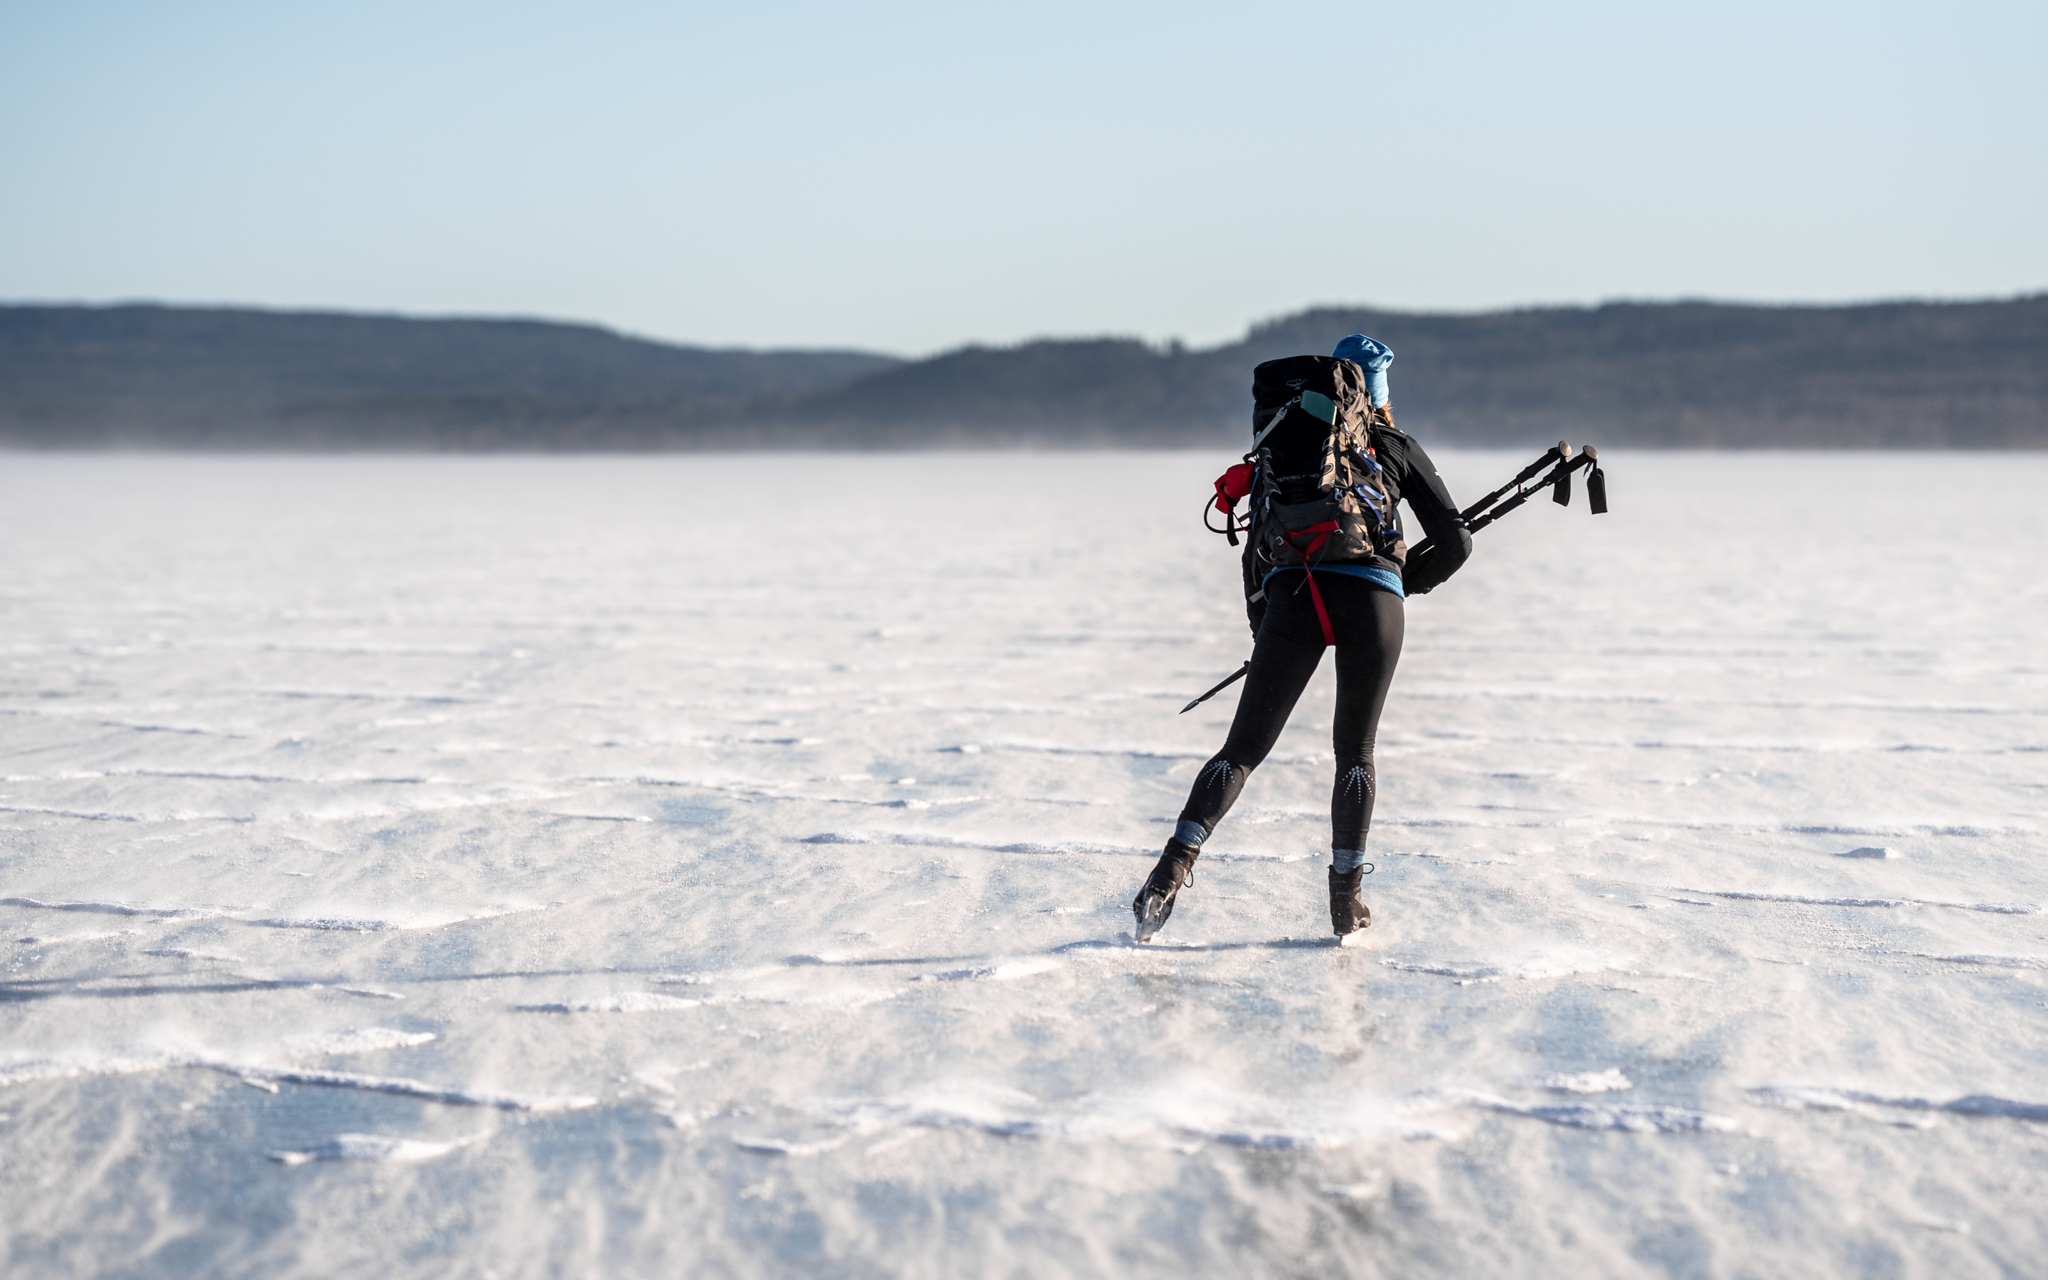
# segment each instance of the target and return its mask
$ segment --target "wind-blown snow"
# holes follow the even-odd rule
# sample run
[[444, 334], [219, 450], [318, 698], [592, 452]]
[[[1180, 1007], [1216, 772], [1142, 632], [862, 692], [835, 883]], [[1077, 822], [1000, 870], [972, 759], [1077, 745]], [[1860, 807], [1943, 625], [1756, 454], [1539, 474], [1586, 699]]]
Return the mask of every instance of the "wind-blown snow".
[[[1246, 654], [1234, 556], [1192, 519], [1225, 455], [1088, 455], [336, 460], [12, 456], [0, 476], [0, 1271], [36, 1274], [947, 1276], [2029, 1274], [2048, 1248], [2048, 680], [2043, 457], [1611, 455], [1612, 516], [1536, 503], [1481, 534], [1474, 564], [1409, 610], [1406, 649], [1381, 733], [1368, 933], [1339, 948], [1326, 932], [1331, 674], [1321, 672], [1154, 947], [1132, 946], [1128, 905], [1237, 696], [1175, 714]], [[1453, 491], [1471, 498], [1513, 472], [1521, 456], [1444, 455]]]

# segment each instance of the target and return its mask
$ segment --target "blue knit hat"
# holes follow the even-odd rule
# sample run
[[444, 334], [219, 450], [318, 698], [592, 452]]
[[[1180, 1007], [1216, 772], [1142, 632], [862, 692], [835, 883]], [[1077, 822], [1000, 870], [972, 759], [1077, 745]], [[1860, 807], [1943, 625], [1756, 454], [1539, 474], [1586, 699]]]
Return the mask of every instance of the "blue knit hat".
[[1390, 396], [1387, 369], [1394, 359], [1394, 353], [1385, 345], [1367, 335], [1353, 334], [1341, 339], [1333, 352], [1333, 357], [1352, 361], [1360, 365], [1368, 374], [1372, 401], [1377, 406], [1387, 406]]

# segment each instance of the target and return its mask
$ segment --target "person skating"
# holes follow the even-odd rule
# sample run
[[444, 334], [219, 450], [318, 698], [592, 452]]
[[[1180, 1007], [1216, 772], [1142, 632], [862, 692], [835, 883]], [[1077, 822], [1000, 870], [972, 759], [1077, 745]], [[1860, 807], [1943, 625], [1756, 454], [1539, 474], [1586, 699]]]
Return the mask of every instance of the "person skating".
[[[1427, 451], [1393, 424], [1387, 374], [1393, 352], [1364, 334], [1340, 341], [1331, 358], [1299, 357], [1261, 365], [1255, 375], [1254, 450], [1218, 483], [1218, 507], [1229, 513], [1237, 496], [1253, 498], [1244, 563], [1249, 617], [1257, 639], [1226, 744], [1200, 769], [1165, 851], [1133, 902], [1138, 941], [1150, 941], [1170, 916], [1203, 846], [1270, 751], [1326, 648], [1336, 648], [1335, 771], [1332, 796], [1332, 861], [1328, 874], [1332, 928], [1340, 937], [1368, 926], [1371, 915], [1358, 890], [1368, 868], [1364, 852], [1376, 790], [1373, 742], [1402, 646], [1405, 594], [1426, 592], [1448, 578], [1470, 557], [1471, 539]], [[1426, 554], [1412, 557], [1393, 504], [1404, 500], [1430, 539]]]

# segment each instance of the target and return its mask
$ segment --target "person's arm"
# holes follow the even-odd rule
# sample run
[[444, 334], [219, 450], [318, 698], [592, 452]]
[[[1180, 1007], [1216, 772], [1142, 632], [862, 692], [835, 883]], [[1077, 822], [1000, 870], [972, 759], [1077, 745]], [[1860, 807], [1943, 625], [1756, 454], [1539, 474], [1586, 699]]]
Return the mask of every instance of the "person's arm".
[[1471, 556], [1472, 540], [1435, 466], [1423, 448], [1410, 437], [1407, 443], [1407, 467], [1402, 479], [1402, 496], [1421, 524], [1431, 543], [1418, 554], [1411, 552], [1404, 567], [1403, 584], [1406, 595], [1424, 594], [1449, 578]]

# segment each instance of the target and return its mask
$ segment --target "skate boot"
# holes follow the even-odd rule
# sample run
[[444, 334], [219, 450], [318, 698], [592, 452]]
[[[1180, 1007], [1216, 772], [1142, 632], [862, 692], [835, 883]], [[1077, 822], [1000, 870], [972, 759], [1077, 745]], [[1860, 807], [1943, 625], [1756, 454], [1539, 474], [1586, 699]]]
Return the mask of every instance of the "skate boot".
[[1136, 922], [1135, 935], [1138, 943], [1147, 943], [1157, 934], [1172, 913], [1178, 891], [1192, 879], [1192, 868], [1200, 850], [1175, 839], [1169, 839], [1158, 862], [1132, 904]]
[[1334, 932], [1340, 938], [1367, 928], [1370, 923], [1370, 913], [1359, 892], [1363, 877], [1371, 871], [1371, 864], [1363, 864], [1349, 873], [1340, 873], [1333, 866], [1328, 870], [1331, 919]]

